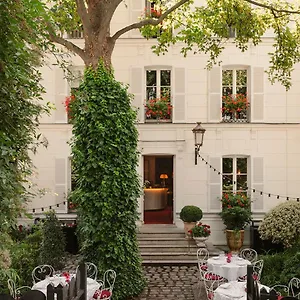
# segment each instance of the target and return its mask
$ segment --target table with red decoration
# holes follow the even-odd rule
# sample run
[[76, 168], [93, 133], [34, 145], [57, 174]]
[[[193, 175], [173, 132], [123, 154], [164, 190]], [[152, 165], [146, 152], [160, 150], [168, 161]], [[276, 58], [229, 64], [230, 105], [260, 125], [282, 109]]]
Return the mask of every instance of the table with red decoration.
[[237, 256], [233, 256], [228, 259], [228, 257], [224, 255], [223, 256], [213, 257], [209, 258], [207, 261], [208, 271], [218, 275], [225, 278], [229, 281], [234, 281], [238, 280], [238, 278], [247, 274], [247, 265], [249, 265], [252, 263], [249, 261], [244, 259]]
[[[54, 286], [58, 286], [59, 284], [66, 285], [67, 285], [70, 280], [75, 274], [74, 275], [70, 275], [70, 279], [65, 276], [58, 276], [48, 277], [44, 280], [40, 281], [33, 285], [32, 290], [38, 290], [42, 292], [46, 295], [47, 295], [47, 287], [50, 283]], [[93, 297], [95, 293], [100, 287], [102, 285], [95, 280], [91, 278], [87, 278], [87, 300], [95, 299]]]

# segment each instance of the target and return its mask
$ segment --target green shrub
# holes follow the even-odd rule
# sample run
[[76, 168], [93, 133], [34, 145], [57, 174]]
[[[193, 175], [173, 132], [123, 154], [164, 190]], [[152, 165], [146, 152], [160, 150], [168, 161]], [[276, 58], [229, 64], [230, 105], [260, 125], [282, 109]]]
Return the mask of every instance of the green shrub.
[[44, 223], [42, 227], [42, 236], [43, 236], [40, 255], [40, 259], [42, 264], [47, 264], [52, 265], [54, 269], [60, 270], [64, 266], [63, 259], [65, 255], [65, 237], [60, 223], [56, 216], [55, 211], [52, 210], [46, 213], [46, 218]]
[[261, 283], [267, 286], [273, 286], [279, 284], [284, 285], [288, 285], [289, 280], [294, 277], [300, 277], [300, 257], [299, 244], [295, 244], [292, 248], [285, 249], [285, 251], [280, 253], [272, 254], [261, 255], [258, 259], [263, 259], [264, 263], [261, 279]]
[[33, 232], [33, 233], [27, 235], [23, 241], [24, 242], [17, 242], [12, 246], [10, 250], [12, 263], [11, 264], [11, 268], [17, 272], [18, 278], [18, 286], [26, 285], [31, 286], [32, 284], [32, 279], [31, 274], [33, 270], [36, 266], [40, 264], [39, 253], [40, 255], [40, 249], [42, 241], [42, 234], [41, 229], [37, 226]]
[[202, 210], [198, 207], [196, 206], [190, 205], [188, 206], [184, 206], [181, 211], [180, 214], [180, 219], [184, 222], [196, 222], [201, 220], [203, 215], [203, 214]]
[[262, 239], [269, 239], [276, 243], [282, 243], [286, 247], [290, 247], [299, 241], [300, 231], [300, 203], [295, 201], [288, 201], [275, 206], [270, 212], [266, 214], [259, 227], [258, 230]]

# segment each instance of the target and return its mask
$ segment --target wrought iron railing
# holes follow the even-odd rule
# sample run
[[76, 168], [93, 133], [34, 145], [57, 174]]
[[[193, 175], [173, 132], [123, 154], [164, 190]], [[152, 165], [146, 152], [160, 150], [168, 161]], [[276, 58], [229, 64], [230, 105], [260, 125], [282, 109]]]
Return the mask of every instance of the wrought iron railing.
[[227, 123], [248, 123], [250, 119], [249, 116], [249, 112], [246, 108], [246, 110], [237, 111], [233, 112], [222, 112], [222, 122]]

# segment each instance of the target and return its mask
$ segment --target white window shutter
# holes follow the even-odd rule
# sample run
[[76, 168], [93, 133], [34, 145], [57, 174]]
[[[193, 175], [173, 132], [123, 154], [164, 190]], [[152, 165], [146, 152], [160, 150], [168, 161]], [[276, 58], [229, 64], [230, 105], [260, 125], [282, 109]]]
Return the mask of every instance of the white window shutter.
[[208, 76], [209, 80], [208, 85], [208, 118], [209, 122], [220, 122], [221, 120], [221, 106], [222, 100], [221, 102], [222, 81], [222, 77], [221, 68], [219, 67], [213, 67], [209, 72]]
[[174, 94], [172, 103], [173, 107], [173, 123], [178, 123], [185, 122], [185, 113], [186, 109], [185, 96], [185, 68], [175, 68], [174, 71], [174, 76], [173, 78], [175, 79], [174, 84]]
[[[144, 12], [146, 4], [146, 1], [144, 0], [130, 0], [130, 24], [136, 23], [140, 21], [140, 19]], [[139, 30], [140, 29], [136, 29], [129, 31], [130, 38], [142, 38], [142, 36]]]
[[132, 68], [131, 71], [131, 84], [130, 82], [131, 93], [134, 95], [132, 103], [133, 108], [137, 109], [137, 118], [139, 122], [144, 119], [143, 118], [144, 108], [143, 104], [144, 102], [142, 97], [143, 95], [143, 86], [144, 70], [141, 68]]
[[66, 175], [67, 163], [66, 158], [55, 158], [55, 186], [56, 204], [60, 204], [58, 209], [56, 210], [65, 210], [65, 206], [62, 204], [65, 200], [66, 202], [67, 190], [67, 173]]
[[[211, 157], [209, 161], [213, 168], [210, 168], [209, 169], [209, 203], [208, 207], [209, 207], [211, 211], [220, 211], [221, 207], [221, 203], [220, 200], [222, 191], [221, 190], [221, 175], [217, 173], [221, 170], [221, 158], [219, 157]], [[213, 167], [214, 169], [215, 167], [216, 171], [214, 171]]]
[[252, 96], [250, 105], [251, 117], [251, 122], [262, 122], [264, 119], [264, 77], [265, 73], [264, 72], [264, 68], [260, 67], [254, 67], [252, 71]]
[[55, 122], [58, 123], [67, 123], [67, 115], [65, 107], [65, 99], [67, 95], [67, 81], [64, 75], [64, 71], [60, 68], [56, 68], [58, 69], [55, 69], [55, 106], [56, 108], [54, 112], [55, 118]]
[[[260, 191], [263, 191], [264, 187], [263, 181], [264, 175], [264, 169], [263, 158], [261, 157], [253, 157], [252, 160], [252, 171], [253, 175], [252, 180], [253, 183], [252, 188], [252, 195], [251, 200], [253, 201], [252, 206], [253, 210], [256, 211], [262, 211], [264, 206], [263, 197], [264, 199], [264, 194], [260, 195]], [[255, 189], [255, 192], [253, 192], [253, 189]]]

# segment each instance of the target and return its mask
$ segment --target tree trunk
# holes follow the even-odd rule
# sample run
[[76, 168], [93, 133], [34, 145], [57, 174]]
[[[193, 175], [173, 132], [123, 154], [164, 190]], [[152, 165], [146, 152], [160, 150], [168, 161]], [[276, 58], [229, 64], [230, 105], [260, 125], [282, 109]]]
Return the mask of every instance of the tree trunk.
[[110, 37], [105, 37], [102, 41], [96, 37], [92, 37], [86, 42], [85, 55], [84, 62], [87, 67], [92, 66], [95, 70], [99, 64], [99, 60], [102, 59], [106, 68], [109, 70], [111, 69], [111, 63], [112, 65], [111, 59], [115, 43]]

